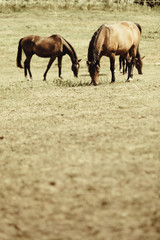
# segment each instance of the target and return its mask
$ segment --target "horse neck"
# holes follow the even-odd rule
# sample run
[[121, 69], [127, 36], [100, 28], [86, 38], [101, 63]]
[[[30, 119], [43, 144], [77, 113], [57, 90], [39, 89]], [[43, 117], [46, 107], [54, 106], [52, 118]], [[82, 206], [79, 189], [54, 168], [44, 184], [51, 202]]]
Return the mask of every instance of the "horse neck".
[[64, 44], [63, 42], [64, 48], [63, 47], [64, 54], [68, 54], [73, 64], [77, 59], [77, 57], [75, 52], [72, 46], [65, 40]]
[[102, 45], [104, 38], [102, 35], [103, 35], [102, 32], [103, 24], [94, 34], [91, 40], [89, 48], [88, 57], [89, 61], [94, 62], [96, 62], [100, 60], [101, 55]]

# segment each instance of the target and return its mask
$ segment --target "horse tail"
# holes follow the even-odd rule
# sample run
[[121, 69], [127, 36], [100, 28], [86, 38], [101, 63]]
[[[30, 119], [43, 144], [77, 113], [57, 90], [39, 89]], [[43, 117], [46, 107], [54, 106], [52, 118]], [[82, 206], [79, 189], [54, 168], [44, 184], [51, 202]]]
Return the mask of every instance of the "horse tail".
[[136, 23], [135, 24], [138, 28], [140, 32], [140, 35], [142, 33], [142, 29], [140, 25], [141, 24]]
[[22, 51], [21, 42], [23, 38], [21, 39], [20, 40], [18, 46], [17, 59], [17, 67], [22, 68], [23, 68], [22, 64], [21, 63], [22, 55]]

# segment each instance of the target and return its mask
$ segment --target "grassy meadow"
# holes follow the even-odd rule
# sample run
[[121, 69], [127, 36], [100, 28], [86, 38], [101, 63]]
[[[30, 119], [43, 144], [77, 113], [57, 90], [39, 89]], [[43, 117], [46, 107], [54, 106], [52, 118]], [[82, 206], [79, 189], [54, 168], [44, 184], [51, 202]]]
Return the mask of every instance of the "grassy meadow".
[[[0, 54], [1, 58], [0, 65], [0, 224], [0, 240], [7, 240], [140, 240], [160, 240], [160, 53], [160, 19], [159, 11], [147, 8], [135, 7], [124, 11], [111, 9], [103, 11], [96, 10], [54, 9], [37, 8], [25, 9], [21, 11], [0, 13]], [[130, 83], [125, 82], [127, 76], [119, 73], [118, 56], [116, 60], [116, 80], [115, 84], [110, 84], [109, 58], [102, 57], [99, 83], [97, 87], [89, 86], [90, 78], [86, 64], [89, 41], [95, 30], [104, 23], [112, 23], [122, 20], [127, 20], [137, 22], [142, 26], [142, 36], [140, 44], [140, 52], [144, 59], [143, 75], [139, 75], [134, 68], [134, 81]], [[82, 58], [78, 79], [74, 78], [71, 69], [71, 62], [69, 56], [64, 56], [62, 64], [62, 73], [63, 79], [59, 79], [57, 61], [54, 62], [47, 76], [47, 82], [41, 81], [49, 59], [44, 59], [34, 56], [31, 62], [31, 69], [33, 76], [33, 81], [25, 81], [23, 70], [16, 67], [16, 57], [19, 38], [32, 34], [43, 36], [49, 36], [56, 33], [61, 35], [71, 43], [75, 49], [79, 58]]]

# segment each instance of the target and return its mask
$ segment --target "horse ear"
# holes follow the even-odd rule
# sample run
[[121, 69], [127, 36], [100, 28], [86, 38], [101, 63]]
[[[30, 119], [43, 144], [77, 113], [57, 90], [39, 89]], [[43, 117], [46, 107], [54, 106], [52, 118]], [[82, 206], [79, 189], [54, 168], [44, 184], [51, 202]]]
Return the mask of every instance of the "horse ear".
[[79, 62], [83, 59], [79, 59], [78, 62]]
[[144, 56], [140, 59], [144, 59], [146, 57]]

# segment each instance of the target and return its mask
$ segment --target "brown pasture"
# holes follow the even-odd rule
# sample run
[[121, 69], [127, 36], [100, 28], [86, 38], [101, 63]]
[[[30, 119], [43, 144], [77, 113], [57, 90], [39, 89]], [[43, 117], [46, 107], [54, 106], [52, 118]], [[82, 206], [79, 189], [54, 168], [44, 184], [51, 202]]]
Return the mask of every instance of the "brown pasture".
[[[55, 10], [49, 9], [44, 11], [35, 9], [25, 11], [0, 14], [1, 27], [0, 32], [1, 39], [0, 54], [0, 152], [0, 240], [128, 240], [160, 240], [160, 54], [160, 37], [159, 12], [144, 7], [141, 11], [133, 9], [126, 11], [119, 11]], [[118, 57], [116, 61], [116, 84], [109, 84], [110, 78], [109, 60], [104, 57], [101, 62], [101, 69], [98, 87], [89, 86], [90, 78], [86, 64], [89, 41], [95, 30], [103, 23], [111, 23], [122, 20], [127, 20], [140, 23], [142, 27], [142, 36], [140, 44], [141, 56], [145, 55], [142, 77], [134, 69], [134, 80], [130, 83], [125, 82], [127, 76], [119, 73]], [[23, 70], [16, 68], [16, 56], [19, 39], [30, 34], [49, 36], [53, 34], [60, 34], [69, 41], [76, 50], [78, 58], [82, 58], [78, 79], [74, 78], [71, 69], [71, 63], [67, 55], [63, 58], [62, 69], [63, 79], [58, 79], [57, 61], [53, 65], [47, 76], [47, 82], [43, 82], [43, 74], [49, 59], [33, 57], [31, 64], [33, 76], [33, 81], [26, 81], [23, 76]]]

